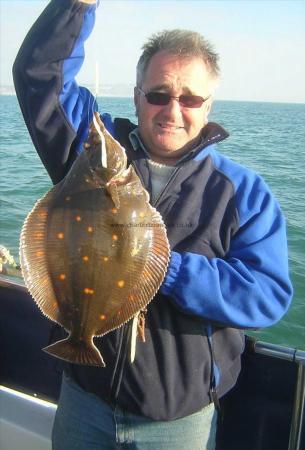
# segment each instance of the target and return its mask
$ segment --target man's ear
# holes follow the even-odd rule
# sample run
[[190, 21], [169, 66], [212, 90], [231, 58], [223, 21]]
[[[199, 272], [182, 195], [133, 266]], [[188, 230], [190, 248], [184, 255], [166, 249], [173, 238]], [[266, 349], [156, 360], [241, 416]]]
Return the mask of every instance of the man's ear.
[[138, 116], [139, 100], [140, 102], [139, 98], [139, 94], [140, 95], [139, 91], [137, 87], [134, 87], [134, 99], [135, 111], [135, 115]]

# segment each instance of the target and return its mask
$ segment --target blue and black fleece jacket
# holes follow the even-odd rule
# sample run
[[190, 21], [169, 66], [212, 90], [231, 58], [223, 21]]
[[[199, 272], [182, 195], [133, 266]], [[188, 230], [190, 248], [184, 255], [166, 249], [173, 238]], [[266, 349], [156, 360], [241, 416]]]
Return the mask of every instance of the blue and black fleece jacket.
[[[177, 164], [169, 182], [154, 206], [159, 210], [166, 224], [172, 255], [167, 275], [155, 299], [149, 304], [146, 316], [146, 343], [138, 342], [135, 362], [130, 364], [127, 355], [129, 346], [130, 328], [129, 324], [95, 340], [107, 364], [106, 368], [67, 365], [66, 371], [82, 388], [109, 402], [134, 413], [144, 415], [155, 420], [169, 420], [188, 415], [199, 410], [211, 401], [211, 385], [222, 395], [234, 386], [240, 369], [240, 356], [244, 347], [243, 329], [266, 327], [276, 323], [287, 312], [292, 296], [292, 287], [289, 279], [285, 222], [277, 202], [261, 177], [219, 153], [216, 143], [229, 136], [218, 124], [210, 123], [203, 128], [201, 145], [192, 151], [187, 158]], [[56, 183], [63, 179], [82, 148], [93, 113], [97, 106], [91, 93], [76, 83], [75, 78], [84, 60], [84, 43], [93, 28], [95, 19], [95, 7], [70, 0], [52, 0], [28, 33], [14, 63], [13, 71], [16, 90], [23, 116], [36, 149], [52, 180]], [[133, 150], [128, 134], [137, 126], [125, 119], [114, 119], [104, 110], [103, 117], [108, 129], [125, 147], [130, 162], [135, 168], [147, 190], [151, 190], [147, 156], [141, 149]]]

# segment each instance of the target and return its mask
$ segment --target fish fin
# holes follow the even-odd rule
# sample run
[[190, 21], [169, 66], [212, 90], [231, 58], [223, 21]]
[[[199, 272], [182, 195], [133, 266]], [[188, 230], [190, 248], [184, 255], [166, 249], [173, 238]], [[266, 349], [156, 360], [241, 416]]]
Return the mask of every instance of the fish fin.
[[[166, 234], [166, 230], [160, 214], [156, 210], [152, 217], [152, 223], [158, 225], [153, 227], [152, 226], [153, 234], [152, 244], [144, 267], [136, 283], [130, 293], [130, 297], [133, 300], [129, 302], [129, 306], [136, 309], [136, 312], [145, 308], [148, 304], [155, 296], [163, 281], [166, 274], [170, 256], [170, 249]], [[129, 308], [126, 309], [127, 312]]]
[[[170, 256], [170, 248], [166, 233], [166, 229], [161, 216], [159, 212], [153, 208], [151, 219], [152, 225], [151, 229], [153, 234], [152, 241], [145, 263], [142, 268], [134, 285], [126, 295], [126, 301], [120, 310], [120, 314], [115, 313], [107, 323], [107, 332], [116, 328], [131, 319], [135, 314], [144, 309], [155, 296], [163, 281], [166, 274]], [[105, 328], [101, 327], [96, 330], [95, 336], [102, 336], [105, 332]]]
[[98, 349], [93, 343], [89, 343], [84, 341], [77, 341], [73, 339], [69, 336], [67, 339], [61, 340], [53, 344], [43, 348], [44, 351], [56, 357], [72, 363], [84, 365], [89, 365], [96, 366], [105, 367], [104, 361]]
[[56, 184], [45, 196], [38, 200], [24, 222], [20, 237], [20, 263], [25, 284], [29, 292], [44, 315], [66, 328], [67, 325], [59, 311], [59, 307], [55, 292], [52, 284], [48, 266], [46, 246], [47, 238], [48, 206], [58, 188]]

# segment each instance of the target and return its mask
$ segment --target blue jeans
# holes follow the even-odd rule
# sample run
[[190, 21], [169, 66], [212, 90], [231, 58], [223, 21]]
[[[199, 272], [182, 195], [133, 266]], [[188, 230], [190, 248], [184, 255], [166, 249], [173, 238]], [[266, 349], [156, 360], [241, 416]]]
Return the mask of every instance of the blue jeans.
[[217, 415], [212, 403], [198, 412], [183, 418], [171, 421], [153, 421], [143, 416], [138, 416], [124, 411], [117, 407], [113, 408], [96, 396], [86, 392], [68, 377], [64, 376], [59, 403], [55, 418], [52, 436], [53, 450], [112, 450], [116, 449], [143, 450], [215, 450], [215, 442]]

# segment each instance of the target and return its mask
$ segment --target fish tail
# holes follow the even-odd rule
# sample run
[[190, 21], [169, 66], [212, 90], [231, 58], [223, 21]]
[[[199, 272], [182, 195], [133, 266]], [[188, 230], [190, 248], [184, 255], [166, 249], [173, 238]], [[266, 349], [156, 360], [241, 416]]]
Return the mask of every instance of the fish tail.
[[72, 363], [105, 367], [104, 361], [99, 351], [94, 344], [89, 342], [83, 341], [77, 341], [70, 338], [70, 335], [68, 338], [59, 341], [42, 349], [51, 355]]

